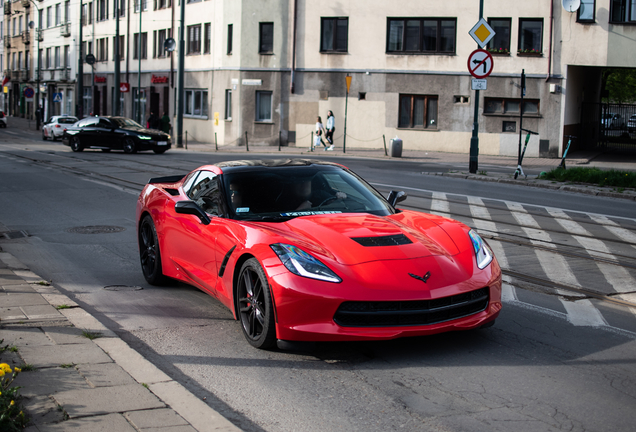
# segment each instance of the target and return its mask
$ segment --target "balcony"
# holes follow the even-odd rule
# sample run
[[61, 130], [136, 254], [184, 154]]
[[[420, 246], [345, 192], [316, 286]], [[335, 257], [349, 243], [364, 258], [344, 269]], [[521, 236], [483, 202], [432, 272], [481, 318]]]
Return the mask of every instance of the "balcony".
[[20, 70], [19, 73], [18, 78], [19, 76], [19, 81], [27, 81], [29, 78], [29, 71], [24, 69], [22, 70]]
[[8, 1], [7, 0], [4, 4], [4, 14], [7, 15], [11, 15], [12, 11], [11, 10], [11, 3]]
[[4, 40], [4, 44], [5, 48], [11, 48], [11, 39], [9, 37], [5, 37]]
[[62, 81], [68, 81], [72, 78], [70, 78], [71, 72], [70, 68], [63, 68], [65, 69], [59, 70], [59, 80]]
[[28, 30], [26, 30], [22, 32], [22, 42], [25, 44], [30, 44], [31, 36], [30, 31]]
[[3, 71], [4, 77], [11, 79], [12, 74], [10, 69], [6, 69]]
[[41, 42], [43, 39], [42, 29], [36, 29], [36, 40]]
[[22, 2], [21, 2], [23, 7], [26, 8], [30, 8], [30, 1], [28, 0], [22, 0]]
[[71, 34], [70, 26], [70, 22], [65, 22], [64, 24], [63, 22], [60, 28], [60, 35], [63, 37], [69, 37]]

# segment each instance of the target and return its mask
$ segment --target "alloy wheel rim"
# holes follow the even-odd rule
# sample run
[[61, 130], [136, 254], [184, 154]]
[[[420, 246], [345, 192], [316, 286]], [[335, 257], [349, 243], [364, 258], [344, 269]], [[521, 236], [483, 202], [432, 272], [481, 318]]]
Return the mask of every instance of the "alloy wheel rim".
[[239, 301], [239, 309], [244, 332], [252, 339], [258, 339], [262, 333], [265, 322], [265, 318], [266, 314], [264, 302], [264, 292], [261, 280], [257, 273], [248, 267], [241, 275], [240, 279], [239, 292], [240, 296]]
[[150, 224], [146, 222], [143, 224], [140, 235], [141, 236], [142, 246], [140, 249], [141, 259], [142, 266], [145, 273], [149, 275], [153, 273], [156, 261], [156, 246], [154, 238]]

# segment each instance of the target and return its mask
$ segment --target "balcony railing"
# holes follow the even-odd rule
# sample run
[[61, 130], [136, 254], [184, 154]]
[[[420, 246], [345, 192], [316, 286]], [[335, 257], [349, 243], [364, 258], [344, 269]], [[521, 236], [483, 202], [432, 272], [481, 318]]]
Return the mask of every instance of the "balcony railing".
[[29, 79], [29, 75], [28, 70], [27, 70], [24, 69], [19, 71], [19, 80], [22, 81], [26, 81]]
[[64, 22], [66, 23], [62, 23], [60, 30], [60, 35], [64, 37], [69, 37], [71, 34], [70, 26], [70, 22]]
[[26, 30], [22, 32], [22, 42], [25, 44], [30, 44], [31, 35], [29, 30]]

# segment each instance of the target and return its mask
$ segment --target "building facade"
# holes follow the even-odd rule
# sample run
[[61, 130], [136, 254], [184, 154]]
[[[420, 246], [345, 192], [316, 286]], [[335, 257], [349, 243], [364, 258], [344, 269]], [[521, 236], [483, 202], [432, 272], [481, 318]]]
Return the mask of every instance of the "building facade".
[[[382, 148], [384, 139], [403, 138], [404, 148], [468, 153], [472, 133], [475, 103], [467, 61], [476, 44], [468, 33], [479, 18], [479, 2], [468, 0], [433, 2], [362, 0], [312, 2], [307, 0], [186, 0], [184, 33], [185, 47], [184, 131], [190, 139], [228, 145], [249, 143], [309, 146], [317, 115], [325, 122], [328, 109], [334, 112], [336, 121], [335, 145], [344, 146], [344, 118], [347, 111], [346, 147]], [[19, 103], [22, 86], [36, 81], [34, 46], [39, 43], [41, 104], [48, 114], [70, 113], [121, 114], [145, 124], [150, 115], [169, 115], [175, 125], [180, 4], [172, 0], [94, 0], [71, 4], [63, 0], [5, 2], [3, 70], [11, 76], [7, 105], [12, 115], [29, 115], [29, 105]], [[590, 135], [582, 121], [587, 104], [601, 102], [603, 68], [636, 68], [636, 3], [632, 0], [582, 0], [578, 11], [565, 11], [558, 0], [544, 0], [513, 4], [505, 0], [484, 0], [483, 16], [497, 33], [486, 48], [494, 58], [493, 72], [487, 79], [487, 89], [479, 92], [479, 145], [481, 154], [516, 155], [521, 127], [533, 131], [527, 155], [557, 157], [564, 152], [565, 135]], [[84, 56], [92, 54], [95, 64], [83, 63], [82, 94], [78, 94], [77, 70], [80, 43]], [[116, 102], [114, 61], [119, 61], [122, 94]], [[34, 17], [37, 9], [40, 32], [28, 31], [26, 23]], [[166, 50], [166, 41], [173, 37], [177, 42], [175, 51]], [[526, 75], [525, 95], [521, 101], [521, 71]], [[347, 93], [346, 77], [351, 76], [351, 85]], [[115, 59], [115, 43], [119, 48], [119, 59]], [[119, 40], [115, 39], [118, 14]], [[520, 110], [525, 114], [520, 125]]]

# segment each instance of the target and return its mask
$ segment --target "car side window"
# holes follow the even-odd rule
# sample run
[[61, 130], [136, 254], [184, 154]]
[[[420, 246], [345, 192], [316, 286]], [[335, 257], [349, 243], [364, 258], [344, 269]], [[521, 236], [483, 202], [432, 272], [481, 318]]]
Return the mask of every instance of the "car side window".
[[89, 118], [82, 120], [78, 125], [78, 127], [85, 128], [83, 127], [93, 126], [97, 124], [98, 120], [99, 119], [93, 118]]
[[99, 119], [98, 127], [107, 128], [112, 128], [112, 124], [109, 120], [105, 119], [101, 118], [103, 119]]
[[196, 171], [192, 173], [191, 173], [185, 181], [183, 186], [183, 190], [185, 194], [189, 197], [190, 197], [190, 190], [195, 180], [200, 173], [200, 171]]
[[191, 189], [188, 193], [189, 198], [196, 202], [205, 212], [211, 215], [220, 215], [223, 213], [222, 208], [222, 201], [220, 188], [218, 179], [216, 174], [208, 171], [202, 171], [196, 179]]

